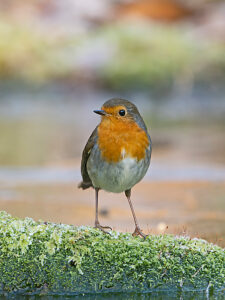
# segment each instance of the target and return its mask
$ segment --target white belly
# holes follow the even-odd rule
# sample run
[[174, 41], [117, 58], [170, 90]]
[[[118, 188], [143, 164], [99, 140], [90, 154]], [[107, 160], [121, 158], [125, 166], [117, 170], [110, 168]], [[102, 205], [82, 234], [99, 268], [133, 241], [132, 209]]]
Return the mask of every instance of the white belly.
[[119, 162], [115, 164], [114, 163], [100, 162], [96, 167], [96, 161], [94, 162], [95, 157], [90, 157], [88, 161], [87, 166], [88, 173], [91, 179], [94, 186], [110, 192], [118, 193], [123, 192], [130, 189], [144, 177], [149, 166], [149, 161], [143, 160], [138, 161], [132, 158], [125, 158]]

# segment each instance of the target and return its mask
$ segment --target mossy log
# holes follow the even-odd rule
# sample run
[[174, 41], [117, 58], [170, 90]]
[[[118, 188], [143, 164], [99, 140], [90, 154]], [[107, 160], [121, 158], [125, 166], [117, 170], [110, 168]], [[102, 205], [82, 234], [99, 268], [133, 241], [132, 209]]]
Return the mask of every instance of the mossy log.
[[30, 218], [20, 219], [14, 218], [4, 212], [0, 212], [0, 294], [9, 294], [13, 293], [24, 294], [78, 294], [108, 292], [116, 292], [187, 291], [207, 291], [210, 287], [217, 291], [225, 289], [225, 254], [223, 249], [200, 239], [191, 239], [186, 236], [160, 235], [151, 235], [145, 239], [134, 237], [130, 234], [113, 231], [110, 235], [93, 228], [84, 226], [78, 227], [70, 225], [48, 223], [40, 221], [36, 222]]

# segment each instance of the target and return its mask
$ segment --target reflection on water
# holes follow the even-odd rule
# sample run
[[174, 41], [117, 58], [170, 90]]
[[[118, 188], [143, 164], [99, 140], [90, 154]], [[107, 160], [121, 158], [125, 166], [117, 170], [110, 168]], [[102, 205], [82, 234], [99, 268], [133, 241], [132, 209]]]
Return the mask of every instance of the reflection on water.
[[115, 293], [105, 294], [83, 295], [75, 295], [67, 296], [63, 295], [58, 295], [46, 296], [48, 295], [40, 296], [18, 296], [6, 298], [1, 296], [0, 299], [8, 299], [29, 300], [27, 299], [36, 300], [61, 300], [68, 299], [68, 300], [72, 299], [76, 300], [80, 299], [87, 300], [111, 300], [115, 299], [122, 300], [150, 300], [161, 300], [168, 299], [166, 300], [178, 299], [195, 300], [193, 299], [199, 300], [208, 299], [212, 300], [217, 299], [215, 300], [220, 300], [224, 299], [224, 292], [208, 293], [210, 292], [183, 292], [173, 293], [158, 292], [156, 293], [145, 293], [141, 294], [137, 293]]

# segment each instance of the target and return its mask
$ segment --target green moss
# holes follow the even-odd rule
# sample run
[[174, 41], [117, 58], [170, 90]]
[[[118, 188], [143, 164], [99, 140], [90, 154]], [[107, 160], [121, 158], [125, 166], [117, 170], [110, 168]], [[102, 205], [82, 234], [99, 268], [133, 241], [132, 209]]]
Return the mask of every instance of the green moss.
[[129, 292], [168, 291], [206, 290], [210, 287], [219, 290], [224, 289], [225, 273], [225, 259], [224, 250], [217, 246], [200, 239], [191, 239], [185, 236], [176, 236], [168, 235], [150, 236], [144, 240], [126, 233], [119, 233], [114, 231], [109, 235], [104, 234], [99, 230], [84, 226], [76, 227], [70, 225], [36, 222], [29, 218], [22, 220], [14, 218], [4, 212], [0, 212], [0, 293], [22, 293], [73, 294], [103, 292], [118, 292], [125, 291]]

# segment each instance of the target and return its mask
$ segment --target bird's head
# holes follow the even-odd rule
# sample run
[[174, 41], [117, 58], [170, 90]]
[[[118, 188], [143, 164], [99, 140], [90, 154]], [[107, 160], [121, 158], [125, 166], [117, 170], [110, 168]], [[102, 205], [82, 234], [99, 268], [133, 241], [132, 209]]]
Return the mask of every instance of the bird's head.
[[94, 110], [94, 112], [102, 116], [102, 121], [104, 121], [108, 120], [114, 122], [122, 121], [123, 122], [135, 122], [141, 127], [144, 129], [146, 128], [143, 120], [137, 108], [134, 104], [127, 100], [119, 98], [114, 98], [105, 102], [101, 108], [101, 110]]

